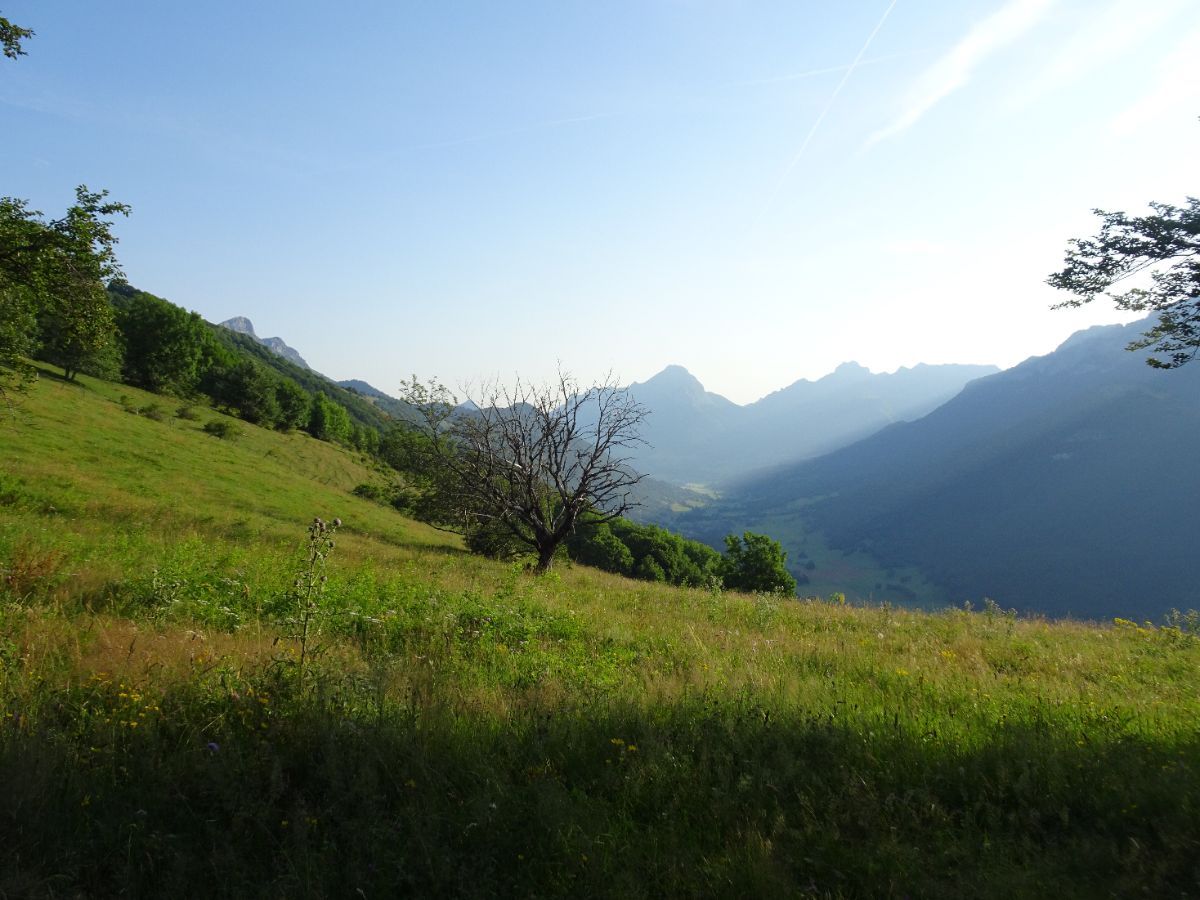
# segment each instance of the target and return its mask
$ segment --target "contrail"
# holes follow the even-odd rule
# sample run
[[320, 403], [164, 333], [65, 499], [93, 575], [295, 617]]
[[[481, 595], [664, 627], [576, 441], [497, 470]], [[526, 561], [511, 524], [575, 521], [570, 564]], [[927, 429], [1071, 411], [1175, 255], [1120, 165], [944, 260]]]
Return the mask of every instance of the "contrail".
[[898, 0], [892, 0], [878, 22], [875, 23], [875, 29], [871, 31], [862, 47], [858, 51], [858, 55], [854, 56], [854, 60], [847, 69], [837, 86], [833, 90], [833, 94], [829, 94], [829, 99], [815, 122], [812, 122], [812, 126], [804, 138], [804, 143], [800, 145], [800, 149], [796, 151], [796, 156], [792, 156], [792, 160], [784, 171], [784, 178], [780, 179], [780, 188], [782, 185], [782, 181], [786, 180], [788, 175], [792, 175], [792, 169], [796, 168], [796, 163], [800, 162], [800, 157], [804, 156], [804, 151], [808, 149], [813, 136], [817, 131], [835, 101], [841, 93], [842, 86], [846, 84], [862, 60], [867, 48], [871, 46], [871, 41], [875, 41], [875, 36], [879, 34], [884, 22], [886, 22]]
[[812, 125], [800, 147], [778, 180], [762, 210], [751, 225], [751, 233], [770, 208], [781, 189], [804, 154], [807, 148], [842, 89], [861, 62], [868, 48], [886, 21], [898, 0], [892, 0], [860, 49], [857, 55], [847, 68], [819, 115]]
[[[763, 78], [743, 80], [728, 83], [731, 87], [746, 87], [779, 83], [789, 81], [800, 80], [837, 72], [844, 72], [852, 67], [849, 63], [812, 69], [800, 72]], [[858, 66], [870, 65], [912, 55], [914, 51], [903, 51], [873, 57], [857, 61]]]

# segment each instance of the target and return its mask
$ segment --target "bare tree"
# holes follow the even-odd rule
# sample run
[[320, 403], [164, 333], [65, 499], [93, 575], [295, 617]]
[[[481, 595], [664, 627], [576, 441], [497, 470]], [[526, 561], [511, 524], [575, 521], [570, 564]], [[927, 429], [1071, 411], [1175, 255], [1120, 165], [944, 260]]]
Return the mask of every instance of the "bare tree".
[[499, 529], [511, 540], [537, 554], [536, 572], [549, 571], [557, 549], [573, 531], [583, 512], [589, 511], [589, 521], [602, 522], [617, 518], [634, 505], [631, 489], [644, 477], [629, 466], [628, 449], [642, 442], [638, 431], [648, 412], [611, 377], [584, 389], [569, 375], [560, 371], [556, 381], [539, 387], [519, 381], [510, 389], [491, 382], [464, 404], [436, 380], [423, 385], [415, 378], [402, 384], [401, 395], [418, 413], [415, 426], [425, 435], [424, 452], [445, 496], [443, 509], [452, 509], [463, 526]]

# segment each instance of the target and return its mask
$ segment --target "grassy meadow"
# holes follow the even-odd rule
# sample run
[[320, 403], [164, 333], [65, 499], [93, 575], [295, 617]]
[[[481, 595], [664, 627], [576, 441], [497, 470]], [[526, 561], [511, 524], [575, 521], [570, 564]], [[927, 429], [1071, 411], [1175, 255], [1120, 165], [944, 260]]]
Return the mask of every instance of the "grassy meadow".
[[[0, 429], [0, 897], [559, 897], [1200, 897], [1200, 639], [1195, 622], [1094, 624], [1020, 619], [1001, 610], [925, 612], [670, 588], [563, 564], [544, 577], [464, 553], [459, 540], [350, 494], [355, 485], [381, 478], [364, 459], [300, 434], [281, 435], [238, 422], [241, 435], [221, 440], [202, 429], [223, 416], [201, 406], [179, 419], [176, 401], [81, 377], [78, 385], [43, 376]], [[312, 518], [342, 519], [324, 566], [306, 561]]]

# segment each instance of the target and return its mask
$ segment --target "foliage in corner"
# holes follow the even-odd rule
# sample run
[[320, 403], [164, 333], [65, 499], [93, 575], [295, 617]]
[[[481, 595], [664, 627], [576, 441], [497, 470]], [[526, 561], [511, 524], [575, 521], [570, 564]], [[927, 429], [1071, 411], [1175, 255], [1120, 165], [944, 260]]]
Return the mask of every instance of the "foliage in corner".
[[[1177, 368], [1194, 359], [1200, 349], [1200, 199], [1191, 196], [1183, 207], [1151, 202], [1152, 214], [1133, 218], [1122, 212], [1094, 211], [1104, 222], [1094, 238], [1070, 240], [1064, 269], [1049, 276], [1048, 284], [1076, 295], [1054, 307], [1080, 307], [1102, 294], [1112, 299], [1119, 310], [1139, 312], [1154, 311], [1159, 313], [1158, 323], [1127, 348], [1131, 350], [1150, 349], [1152, 354], [1146, 362], [1156, 368]], [[1113, 287], [1144, 272], [1149, 286], [1135, 286], [1114, 294]]]

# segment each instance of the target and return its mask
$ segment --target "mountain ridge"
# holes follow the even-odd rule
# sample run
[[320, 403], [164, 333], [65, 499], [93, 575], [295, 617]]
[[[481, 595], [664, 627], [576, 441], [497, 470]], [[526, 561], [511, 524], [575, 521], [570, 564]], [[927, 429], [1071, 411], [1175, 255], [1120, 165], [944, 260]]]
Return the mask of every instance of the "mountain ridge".
[[250, 337], [276, 354], [305, 369], [313, 371], [311, 367], [295, 349], [291, 347], [280, 337], [273, 337], [263, 338], [258, 336], [250, 319], [243, 316], [236, 316], [218, 323], [218, 326]]
[[634, 465], [663, 480], [675, 483], [722, 483], [748, 475], [752, 471], [811, 457], [850, 443], [896, 421], [918, 418], [954, 396], [970, 380], [1000, 371], [994, 366], [924, 364], [890, 373], [873, 373], [857, 362], [847, 362], [815, 382], [802, 379], [743, 406], [705, 389], [700, 381], [682, 366], [672, 364], [645, 381], [632, 383], [627, 390], [649, 411], [643, 435], [649, 445], [634, 454]]
[[916, 421], [901, 423], [816, 459], [777, 468], [769, 477], [751, 477], [732, 487], [721, 504], [676, 525], [701, 539], [731, 520], [767, 521], [794, 539], [790, 551], [799, 558], [807, 535], [816, 529], [840, 553], [870, 553], [887, 569], [914, 565], [955, 602], [991, 597], [1003, 606], [1055, 615], [1135, 617], [1200, 606], [1200, 593], [1191, 577], [1192, 530], [1186, 496], [1200, 496], [1200, 476], [1191, 460], [1200, 437], [1200, 367], [1162, 372], [1146, 366], [1142, 357], [1124, 348], [1147, 327], [1142, 323], [1098, 327], [1072, 336], [1051, 353], [966, 385], [956, 397]]

